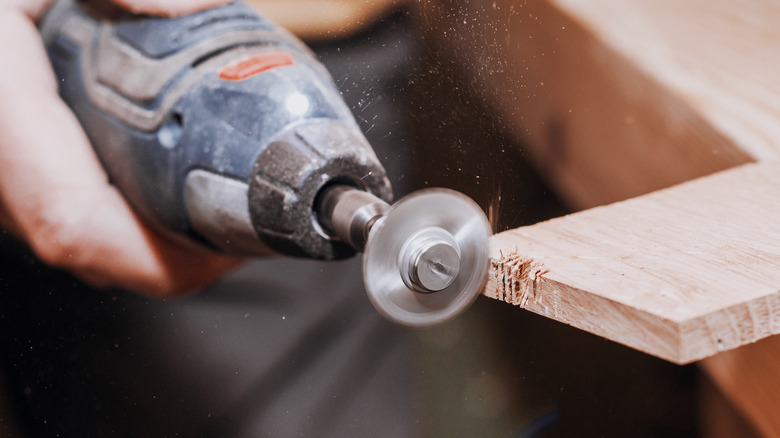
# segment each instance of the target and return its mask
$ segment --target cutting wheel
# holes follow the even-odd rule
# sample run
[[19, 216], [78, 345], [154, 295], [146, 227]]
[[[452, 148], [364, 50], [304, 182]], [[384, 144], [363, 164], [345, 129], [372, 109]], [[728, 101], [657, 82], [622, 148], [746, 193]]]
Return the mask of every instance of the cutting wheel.
[[444, 189], [429, 189], [411, 195], [394, 204], [387, 213], [371, 230], [365, 249], [363, 265], [364, 281], [369, 298], [377, 310], [391, 321], [410, 326], [428, 326], [442, 322], [459, 314], [470, 306], [485, 285], [488, 271], [488, 240], [491, 234], [489, 224], [482, 210], [469, 198], [457, 192]]

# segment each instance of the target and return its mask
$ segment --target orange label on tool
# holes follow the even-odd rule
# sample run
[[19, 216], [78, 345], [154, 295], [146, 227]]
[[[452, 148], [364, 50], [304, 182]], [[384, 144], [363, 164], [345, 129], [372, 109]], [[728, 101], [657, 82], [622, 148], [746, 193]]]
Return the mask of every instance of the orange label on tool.
[[245, 57], [230, 63], [219, 70], [218, 74], [221, 79], [232, 81], [241, 81], [279, 67], [295, 65], [295, 61], [292, 55], [287, 52], [266, 52], [252, 55]]

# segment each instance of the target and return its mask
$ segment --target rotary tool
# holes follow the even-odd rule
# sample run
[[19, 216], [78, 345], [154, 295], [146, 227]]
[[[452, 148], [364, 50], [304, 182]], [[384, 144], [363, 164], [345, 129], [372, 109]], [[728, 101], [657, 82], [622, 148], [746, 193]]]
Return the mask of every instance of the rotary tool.
[[392, 321], [411, 326], [430, 326], [459, 314], [471, 304], [487, 280], [489, 225], [482, 210], [469, 198], [452, 190], [430, 189], [417, 192], [391, 205], [391, 186], [382, 167], [327, 72], [303, 43], [241, 2], [173, 18], [134, 15], [99, 1], [59, 0], [50, 8], [40, 28], [62, 97], [78, 118], [112, 182], [142, 217], [171, 239], [236, 254], [263, 255], [272, 253], [328, 260], [342, 259], [364, 251], [363, 274], [368, 297], [380, 313]]

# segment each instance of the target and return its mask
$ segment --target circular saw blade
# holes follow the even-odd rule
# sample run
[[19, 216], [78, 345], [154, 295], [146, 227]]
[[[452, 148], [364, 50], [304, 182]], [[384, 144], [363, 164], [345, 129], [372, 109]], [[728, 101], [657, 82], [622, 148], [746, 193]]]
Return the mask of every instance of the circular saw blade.
[[[411, 195], [394, 204], [383, 218], [372, 228], [365, 249], [363, 265], [364, 282], [368, 296], [375, 308], [389, 320], [408, 326], [427, 326], [440, 323], [461, 313], [471, 305], [486, 283], [489, 265], [488, 242], [491, 232], [488, 221], [479, 206], [463, 194], [447, 189], [428, 189]], [[431, 230], [434, 234], [443, 232], [450, 235], [459, 254], [460, 263], [455, 278], [443, 289], [435, 292], [423, 293], [413, 290], [404, 279], [404, 269], [408, 269], [410, 260], [406, 250], [408, 242], [420, 235], [420, 230]]]

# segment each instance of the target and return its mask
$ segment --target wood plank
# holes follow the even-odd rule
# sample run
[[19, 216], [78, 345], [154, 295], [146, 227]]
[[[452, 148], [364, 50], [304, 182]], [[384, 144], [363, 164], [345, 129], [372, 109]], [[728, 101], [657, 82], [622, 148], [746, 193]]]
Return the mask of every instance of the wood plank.
[[[528, 146], [529, 154], [559, 194], [575, 208], [587, 208], [635, 196], [754, 160], [777, 161], [780, 142], [780, 61], [776, 54], [780, 45], [780, 30], [776, 25], [780, 4], [767, 0], [747, 0], [736, 6], [723, 0], [531, 0], [523, 3], [509, 0], [473, 0], [455, 5], [444, 0], [418, 2], [420, 20], [429, 30], [425, 37], [470, 75], [474, 87], [502, 121]], [[704, 369], [755, 426], [768, 436], [780, 435], [778, 368], [768, 351], [780, 352], [780, 336], [703, 361]], [[738, 319], [725, 318], [719, 323], [728, 326]]]
[[603, 0], [559, 0], [560, 7], [576, 17], [618, 53], [639, 67], [644, 74], [653, 78], [659, 86], [683, 100], [712, 127], [756, 160], [776, 160], [780, 155], [778, 140], [780, 136], [780, 85], [776, 79], [780, 69], [780, 61], [776, 56], [780, 40], [780, 29], [775, 25], [780, 13], [780, 4], [770, 0], [748, 0], [740, 2], [740, 8], [731, 9], [734, 3], [723, 0], [708, 1], [696, 0], [635, 0], [625, 1]]
[[633, 197], [757, 159], [775, 160], [780, 156], [780, 81], [780, 64], [775, 54], [778, 31], [773, 18], [780, 16], [775, 4], [767, 0], [748, 0], [735, 9], [723, 0], [714, 3], [701, 0], [531, 0], [523, 3], [510, 0], [476, 0], [454, 3], [443, 0], [415, 3], [427, 37], [471, 78], [474, 89], [496, 113], [497, 123], [511, 130], [526, 146], [530, 156], [551, 185], [575, 209], [587, 208]]
[[498, 234], [491, 240], [493, 265], [485, 294], [674, 362], [686, 363], [746, 344], [780, 332], [780, 201], [780, 163], [764, 163], [747, 165], [637, 198]]

